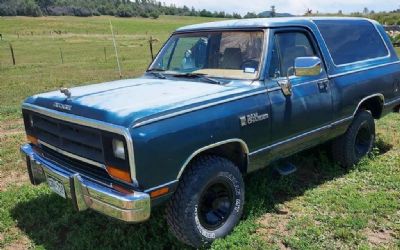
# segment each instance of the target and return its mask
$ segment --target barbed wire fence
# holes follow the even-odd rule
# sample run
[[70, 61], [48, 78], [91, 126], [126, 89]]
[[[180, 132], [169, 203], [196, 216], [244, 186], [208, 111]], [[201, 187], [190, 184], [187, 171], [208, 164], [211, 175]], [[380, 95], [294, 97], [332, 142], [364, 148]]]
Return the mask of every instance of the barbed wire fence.
[[[61, 65], [82, 64], [94, 63], [93, 68], [100, 65], [103, 68], [113, 67], [118, 75], [133, 69], [131, 65], [138, 61], [143, 61], [142, 67], [146, 67], [150, 62], [153, 56], [150, 47], [154, 47], [154, 52], [157, 52], [161, 45], [158, 38], [153, 34], [119, 34], [118, 30], [115, 31], [115, 46], [113, 43], [112, 34], [107, 34], [83, 33], [70, 33], [60, 30], [50, 30], [52, 31], [34, 32], [16, 32], [12, 34], [0, 33], [0, 70], [7, 66], [16, 66], [33, 64], [45, 64], [51, 66]], [[128, 66], [123, 71], [118, 69], [125, 64]], [[120, 58], [120, 62], [116, 60], [118, 52]], [[116, 55], [113, 51], [117, 51]]]

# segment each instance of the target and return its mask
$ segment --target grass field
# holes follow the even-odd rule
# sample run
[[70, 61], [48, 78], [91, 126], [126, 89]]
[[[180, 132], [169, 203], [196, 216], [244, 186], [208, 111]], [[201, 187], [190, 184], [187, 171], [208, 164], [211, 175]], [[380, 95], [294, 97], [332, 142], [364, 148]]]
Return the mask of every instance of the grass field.
[[[124, 224], [90, 211], [76, 214], [69, 203], [49, 191], [46, 186], [33, 187], [28, 182], [24, 164], [19, 158], [19, 147], [25, 140], [20, 117], [20, 105], [24, 98], [33, 94], [65, 86], [71, 86], [115, 79], [119, 78], [110, 35], [108, 17], [79, 18], [73, 17], [56, 17], [28, 18], [18, 17], [14, 18], [0, 18], [0, 33], [4, 36], [0, 43], [0, 249], [23, 249], [28, 248], [51, 249], [117, 249], [121, 248], [138, 249], [185, 248], [168, 231], [163, 215], [163, 207], [153, 211], [151, 219], [146, 223], [135, 225]], [[346, 171], [334, 164], [329, 156], [329, 147], [322, 147], [304, 152], [293, 157], [292, 161], [301, 169], [292, 176], [277, 179], [272, 176], [270, 170], [266, 169], [246, 177], [246, 199], [244, 219], [231, 235], [214, 243], [211, 248], [218, 249], [370, 249], [400, 249], [400, 114], [392, 114], [377, 122], [377, 143], [372, 156], [350, 170]], [[120, 19], [111, 17], [121, 57], [124, 77], [139, 76], [151, 61], [147, 43], [150, 36], [159, 40], [156, 44], [156, 51], [173, 30], [182, 25], [208, 21], [212, 19], [181, 17], [162, 17], [156, 20], [146, 19]], [[9, 46], [10, 42], [14, 48], [17, 66], [12, 65]], [[64, 64], [61, 62], [60, 49], [63, 53]]]

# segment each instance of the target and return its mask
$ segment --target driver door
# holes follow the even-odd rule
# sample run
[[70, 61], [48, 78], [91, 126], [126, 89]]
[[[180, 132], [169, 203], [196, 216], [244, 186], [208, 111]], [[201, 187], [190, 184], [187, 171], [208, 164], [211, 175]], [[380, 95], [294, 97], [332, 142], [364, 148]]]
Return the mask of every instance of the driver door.
[[[323, 63], [321, 54], [313, 37], [307, 30], [299, 29], [283, 29], [273, 31], [270, 51], [271, 55], [271, 61], [269, 71], [269, 79], [267, 83], [271, 105], [271, 137], [272, 149], [281, 149], [276, 151], [289, 153], [290, 154], [318, 143], [328, 131], [323, 131], [323, 128], [331, 123], [333, 118], [332, 111], [332, 99], [330, 82], [323, 64], [321, 74], [314, 76], [304, 76], [300, 77], [294, 76], [294, 63], [296, 58], [301, 57], [319, 57]], [[285, 97], [278, 82], [289, 78], [292, 88], [292, 94]], [[283, 152], [281, 148], [288, 148]]]

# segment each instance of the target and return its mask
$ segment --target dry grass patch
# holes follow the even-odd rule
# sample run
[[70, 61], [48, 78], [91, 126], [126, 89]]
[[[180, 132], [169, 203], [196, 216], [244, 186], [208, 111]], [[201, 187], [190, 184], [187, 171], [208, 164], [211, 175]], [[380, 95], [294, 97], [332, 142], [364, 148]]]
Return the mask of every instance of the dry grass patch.
[[18, 171], [8, 171], [6, 172], [0, 171], [0, 192], [4, 191], [10, 186], [14, 186], [18, 187], [29, 182], [29, 178], [27, 173], [22, 171], [16, 170]]
[[367, 229], [366, 231], [365, 229], [365, 234], [369, 243], [376, 246], [382, 246], [382, 244], [386, 245], [392, 242], [394, 238], [394, 233], [392, 230], [388, 229], [387, 230], [383, 229], [375, 231], [376, 230]]
[[10, 120], [6, 120], [1, 122], [0, 125], [0, 137], [3, 137], [8, 135], [12, 135], [24, 133], [24, 130], [23, 123], [22, 119], [14, 119]]
[[7, 242], [5, 242], [5, 237], [1, 238], [1, 232], [0, 234], [0, 245], [1, 249], [8, 250], [22, 250], [29, 249], [33, 247], [33, 245], [30, 239], [19, 229], [15, 227], [12, 227], [6, 232], [8, 236]]
[[290, 232], [287, 226], [292, 216], [288, 214], [280, 214], [266, 213], [259, 221], [261, 227], [257, 230], [257, 234], [264, 239], [267, 243], [276, 245], [280, 249], [284, 250], [287, 249], [291, 249], [283, 240], [283, 238], [290, 236]]

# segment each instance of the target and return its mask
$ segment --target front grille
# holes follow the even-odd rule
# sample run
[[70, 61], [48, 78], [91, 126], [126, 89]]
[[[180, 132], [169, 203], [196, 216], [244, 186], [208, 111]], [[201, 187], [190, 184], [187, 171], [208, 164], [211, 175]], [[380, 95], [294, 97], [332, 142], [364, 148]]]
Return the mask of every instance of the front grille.
[[101, 163], [105, 162], [101, 131], [91, 128], [63, 121], [40, 115], [41, 114], [31, 113], [33, 124], [33, 133], [39, 140], [57, 148], [84, 158], [92, 160]]
[[[124, 171], [130, 171], [130, 166], [129, 157], [126, 149], [128, 148], [126, 139], [123, 135], [92, 127], [85, 126], [59, 119], [54, 118], [46, 115], [29, 110], [23, 109], [22, 111], [27, 134], [36, 138], [41, 142], [40, 148], [45, 152], [48, 158], [55, 157], [54, 160], [65, 162], [67, 167], [73, 169], [77, 168], [79, 171], [96, 178], [109, 179], [111, 178], [104, 166], [112, 166]], [[112, 144], [113, 140], [119, 140], [124, 143], [125, 151], [125, 159], [121, 159], [114, 156]]]
[[90, 176], [103, 181], [107, 182], [111, 182], [113, 181], [105, 169], [94, 167], [91, 165], [87, 163], [77, 160], [68, 157], [53, 150], [45, 146], [41, 148], [43, 153], [45, 157], [51, 160], [68, 167], [70, 169], [79, 173], [83, 174], [87, 176]]

